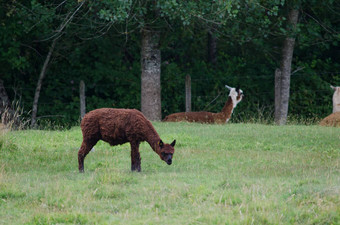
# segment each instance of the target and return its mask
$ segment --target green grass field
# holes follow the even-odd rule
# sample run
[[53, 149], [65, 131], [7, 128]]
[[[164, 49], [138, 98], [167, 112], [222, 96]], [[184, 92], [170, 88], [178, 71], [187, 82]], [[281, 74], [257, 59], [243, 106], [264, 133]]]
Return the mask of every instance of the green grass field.
[[66, 131], [47, 131], [31, 130], [10, 132], [0, 137], [0, 224], [340, 224], [340, 129], [315, 126], [292, 125], [279, 127], [270, 125], [246, 124], [208, 125], [181, 123], [153, 123], [164, 142], [168, 143], [176, 139], [174, 160], [171, 166], [160, 160], [147, 143], [141, 145], [142, 173], [130, 172], [130, 144], [111, 147], [107, 143], [99, 142], [85, 160], [85, 174], [78, 174], [77, 153], [82, 140], [80, 128], [76, 127]]

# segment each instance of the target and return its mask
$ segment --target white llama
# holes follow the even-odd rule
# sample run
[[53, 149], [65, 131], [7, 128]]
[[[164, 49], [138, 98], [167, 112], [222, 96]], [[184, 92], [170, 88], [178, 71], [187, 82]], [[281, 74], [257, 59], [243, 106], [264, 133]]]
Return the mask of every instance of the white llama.
[[331, 85], [331, 87], [334, 91], [333, 98], [333, 113], [338, 112], [340, 112], [340, 88], [339, 86], [335, 87]]

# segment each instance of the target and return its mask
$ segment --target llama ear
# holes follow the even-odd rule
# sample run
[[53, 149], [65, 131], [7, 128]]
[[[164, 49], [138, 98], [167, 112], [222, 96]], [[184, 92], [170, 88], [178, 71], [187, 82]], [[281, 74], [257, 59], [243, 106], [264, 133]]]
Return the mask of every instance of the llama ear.
[[230, 90], [232, 89], [230, 86], [226, 85], [224, 86]]
[[175, 140], [170, 144], [173, 148], [175, 146], [176, 142], [176, 140]]
[[161, 147], [159, 148], [163, 148], [164, 144], [162, 140], [161, 139], [158, 143], [158, 145]]
[[336, 89], [337, 88], [331, 85], [330, 86], [335, 92]]

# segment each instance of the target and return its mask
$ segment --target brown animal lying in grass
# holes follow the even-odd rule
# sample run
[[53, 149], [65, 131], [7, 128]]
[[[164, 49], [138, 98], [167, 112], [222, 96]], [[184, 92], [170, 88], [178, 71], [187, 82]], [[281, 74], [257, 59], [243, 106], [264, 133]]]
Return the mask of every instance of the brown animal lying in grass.
[[165, 117], [163, 121], [166, 122], [178, 122], [183, 121], [192, 122], [207, 123], [214, 124], [212, 123], [220, 124], [227, 123], [229, 120], [233, 111], [237, 104], [241, 101], [244, 96], [242, 90], [238, 88], [232, 88], [226, 85], [226, 86], [230, 91], [228, 99], [220, 113], [215, 113], [202, 111], [198, 112], [183, 112], [171, 114]]
[[170, 144], [163, 143], [150, 121], [146, 119], [140, 111], [133, 109], [124, 109], [102, 108], [101, 109], [97, 109], [90, 112], [85, 115], [81, 123], [81, 128], [83, 135], [83, 141], [80, 149], [78, 153], [79, 172], [84, 172], [84, 159], [96, 143], [100, 140], [107, 142], [112, 146], [122, 144], [129, 142], [131, 146], [131, 170], [141, 172], [141, 160], [139, 150], [139, 144], [143, 141], [147, 141], [151, 147], [160, 157], [163, 160], [169, 165], [171, 165], [174, 152], [175, 140]]

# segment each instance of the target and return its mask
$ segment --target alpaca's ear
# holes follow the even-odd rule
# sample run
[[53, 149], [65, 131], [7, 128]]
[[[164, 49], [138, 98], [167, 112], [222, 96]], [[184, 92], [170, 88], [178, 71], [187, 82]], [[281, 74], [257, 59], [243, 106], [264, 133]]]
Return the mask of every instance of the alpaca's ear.
[[335, 92], [336, 89], [337, 88], [331, 85], [330, 86]]
[[170, 144], [173, 148], [175, 146], [176, 142], [176, 140], [175, 140]]
[[226, 88], [230, 90], [232, 89], [230, 86], [226, 85], [225, 86]]
[[164, 144], [162, 140], [161, 139], [158, 143], [158, 145], [161, 147], [159, 148], [163, 148]]

